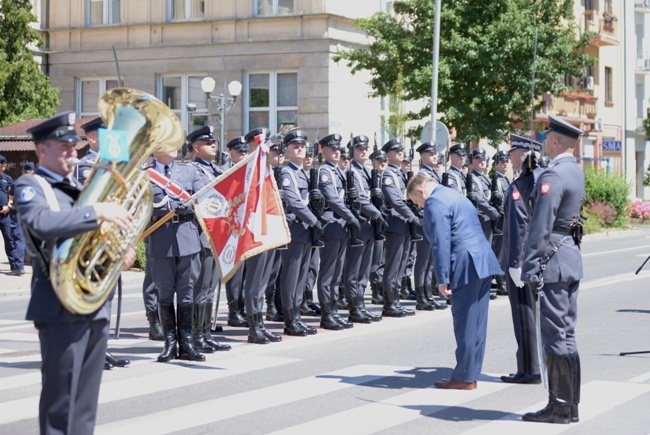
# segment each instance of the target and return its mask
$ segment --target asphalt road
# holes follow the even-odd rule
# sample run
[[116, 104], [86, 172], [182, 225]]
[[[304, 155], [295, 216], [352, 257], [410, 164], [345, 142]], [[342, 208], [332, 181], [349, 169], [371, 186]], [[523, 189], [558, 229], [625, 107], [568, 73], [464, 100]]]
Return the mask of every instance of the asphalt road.
[[[547, 425], [521, 422], [521, 413], [542, 408], [547, 396], [542, 386], [503, 385], [497, 377], [513, 371], [515, 345], [507, 297], [500, 297], [490, 305], [488, 339], [483, 376], [476, 391], [445, 391], [432, 388], [433, 381], [449, 376], [454, 364], [454, 343], [450, 311], [420, 312], [412, 318], [392, 319], [339, 332], [319, 330], [316, 336], [304, 338], [285, 337], [282, 343], [261, 346], [246, 343], [247, 329], [228, 328], [217, 338], [234, 346], [231, 352], [207, 355], [206, 363], [155, 363], [161, 344], [147, 340], [146, 323], [140, 293], [141, 275], [131, 273], [126, 283], [120, 339], [108, 342], [112, 353], [132, 359], [131, 367], [104, 372], [96, 433], [256, 434], [260, 433], [417, 434], [443, 433], [610, 434], [650, 434], [650, 354], [619, 356], [620, 351], [650, 350], [650, 263], [638, 276], [633, 273], [650, 252], [650, 227], [633, 231], [586, 237], [583, 246], [585, 275], [579, 299], [578, 342], [583, 365], [581, 423], [568, 425]], [[23, 321], [28, 295], [8, 292], [0, 301], [0, 434], [37, 434], [37, 406], [40, 387], [38, 339], [30, 323]], [[270, 328], [281, 333], [280, 324], [269, 324]], [[308, 323], [317, 326], [318, 318], [307, 318]]]

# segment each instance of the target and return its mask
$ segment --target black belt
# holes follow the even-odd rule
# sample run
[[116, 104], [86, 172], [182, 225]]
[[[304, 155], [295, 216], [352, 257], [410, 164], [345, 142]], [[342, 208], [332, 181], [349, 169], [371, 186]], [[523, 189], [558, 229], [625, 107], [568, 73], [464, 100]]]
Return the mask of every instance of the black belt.
[[[195, 215], [193, 214], [187, 214], [183, 215], [175, 215], [168, 221], [174, 223], [186, 222], [191, 221], [195, 219]], [[153, 216], [151, 222], [156, 222], [164, 217], [165, 216]]]

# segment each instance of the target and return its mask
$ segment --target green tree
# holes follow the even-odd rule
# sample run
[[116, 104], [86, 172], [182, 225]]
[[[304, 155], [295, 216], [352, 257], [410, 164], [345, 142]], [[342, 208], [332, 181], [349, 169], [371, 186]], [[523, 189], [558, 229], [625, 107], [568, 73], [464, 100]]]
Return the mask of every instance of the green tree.
[[33, 44], [40, 47], [43, 42], [39, 32], [30, 26], [30, 22], [35, 22], [36, 18], [31, 11], [32, 6], [29, 0], [0, 0], [0, 126], [4, 126], [27, 119], [49, 117], [55, 113], [55, 108], [59, 104], [58, 89], [52, 89], [49, 79], [41, 70], [27, 45]]
[[[441, 15], [438, 109], [447, 124], [456, 128], [459, 141], [483, 137], [498, 140], [518, 122], [530, 122], [530, 104], [535, 28], [538, 28], [537, 66], [535, 91], [538, 97], [547, 91], [556, 92], [562, 88], [564, 76], [582, 77], [593, 59], [585, 53], [590, 35], [586, 33], [580, 36], [573, 20], [573, 0], [443, 0]], [[358, 27], [368, 33], [371, 41], [367, 47], [350, 49], [337, 54], [335, 61], [346, 61], [354, 73], [361, 70], [370, 71], [372, 96], [390, 95], [401, 89], [401, 98], [406, 101], [425, 99], [429, 102], [421, 112], [408, 114], [410, 119], [424, 119], [429, 115], [432, 71], [432, 39], [434, 23], [434, 0], [396, 0], [393, 5], [394, 14], [378, 13], [370, 18], [358, 20]]]

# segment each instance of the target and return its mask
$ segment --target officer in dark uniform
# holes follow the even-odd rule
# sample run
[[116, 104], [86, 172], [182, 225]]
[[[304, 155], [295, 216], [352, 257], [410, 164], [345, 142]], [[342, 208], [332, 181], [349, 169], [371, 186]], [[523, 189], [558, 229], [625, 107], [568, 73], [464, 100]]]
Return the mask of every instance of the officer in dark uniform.
[[[503, 245], [499, 257], [502, 268], [506, 273], [506, 282], [511, 309], [515, 337], [517, 344], [516, 358], [517, 364], [517, 371], [513, 374], [502, 376], [501, 380], [507, 383], [517, 383], [528, 384], [541, 383], [539, 363], [534, 301], [532, 291], [521, 279], [521, 268], [526, 240], [529, 232], [530, 210], [524, 199], [532, 195], [534, 188], [534, 177], [538, 176], [542, 169], [537, 167], [534, 173], [523, 173], [509, 185], [504, 197], [504, 216], [502, 230]], [[521, 172], [523, 159], [535, 152], [535, 148], [541, 149], [541, 144], [528, 138], [511, 133], [510, 138], [512, 146], [508, 154], [514, 170]]]
[[474, 185], [473, 187], [477, 201], [476, 205], [478, 210], [479, 218], [482, 227], [487, 240], [491, 244], [493, 231], [493, 224], [501, 215], [498, 210], [493, 207], [490, 203], [492, 185], [490, 179], [486, 176], [484, 172], [486, 168], [487, 160], [486, 152], [484, 148], [477, 148], [472, 151], [471, 156], [471, 167]]
[[[320, 249], [312, 249], [309, 254], [308, 274], [305, 283], [305, 292], [303, 298], [303, 302], [301, 306], [301, 315], [321, 316], [321, 309], [319, 304], [313, 301], [313, 290], [316, 283], [320, 261]], [[307, 152], [303, 163], [303, 167], [309, 178], [310, 170], [314, 163], [314, 144], [308, 141], [305, 148]]]
[[466, 177], [462, 170], [463, 165], [466, 159], [467, 153], [462, 143], [458, 143], [449, 148], [449, 158], [450, 166], [447, 172], [447, 186], [456, 190], [463, 195], [467, 195], [466, 184]]
[[406, 174], [401, 170], [400, 165], [403, 159], [403, 147], [400, 140], [395, 138], [383, 145], [382, 149], [386, 154], [389, 162], [382, 176], [382, 189], [386, 207], [389, 211], [385, 233], [385, 262], [383, 280], [383, 294], [384, 302], [383, 315], [389, 317], [402, 317], [416, 314], [413, 310], [406, 309], [400, 305], [399, 300], [400, 286], [408, 258], [411, 241], [409, 225], [421, 226], [420, 221], [406, 204]]
[[9, 275], [20, 275], [24, 274], [24, 266], [19, 261], [16, 254], [16, 248], [11, 226], [11, 218], [10, 214], [12, 207], [10, 200], [9, 190], [14, 180], [5, 172], [7, 165], [7, 160], [4, 155], [0, 155], [0, 231], [2, 234], [4, 242], [5, 252], [10, 264], [10, 271]]
[[[491, 204], [498, 210], [500, 215], [493, 225], [493, 229], [492, 248], [498, 258], [500, 257], [503, 243], [504, 202], [506, 192], [510, 185], [510, 181], [507, 176], [507, 172], [509, 168], [509, 156], [507, 152], [503, 151], [498, 151], [493, 158], [494, 173], [491, 181], [492, 185]], [[495, 277], [497, 286], [497, 295], [507, 295], [507, 291], [505, 275], [498, 275]]]
[[[198, 351], [194, 345], [193, 323], [194, 287], [199, 285], [198, 280], [201, 269], [201, 245], [199, 227], [193, 208], [157, 185], [152, 183], [154, 202], [152, 224], [173, 210], [176, 215], [149, 236], [150, 258], [152, 262], [152, 275], [155, 285], [159, 292], [159, 312], [166, 344], [158, 358], [158, 362], [167, 362], [173, 358], [195, 361], [205, 361], [205, 356]], [[167, 153], [154, 153], [153, 168], [180, 186], [189, 194], [195, 193], [205, 185], [195, 165], [186, 165], [175, 162], [178, 151]], [[174, 305], [174, 297], [177, 304], [176, 311]]]
[[340, 157], [341, 135], [337, 134], [331, 134], [318, 141], [322, 148], [322, 155], [326, 161], [319, 169], [319, 188], [325, 199], [326, 209], [323, 216], [330, 222], [325, 225], [322, 237], [324, 245], [321, 251], [320, 265], [317, 280], [318, 297], [322, 311], [321, 322], [321, 328], [332, 330], [340, 330], [350, 328], [354, 325], [344, 320], [339, 316], [337, 303], [339, 290], [343, 269], [343, 264], [348, 243], [349, 235], [347, 225], [359, 231], [360, 225], [358, 220], [348, 208], [345, 203], [347, 184], [345, 176], [337, 165]]
[[286, 215], [289, 225], [291, 240], [287, 249], [282, 251], [282, 264], [280, 272], [280, 289], [285, 319], [285, 334], [295, 336], [304, 336], [316, 334], [316, 329], [307, 325], [301, 321], [300, 306], [302, 302], [307, 274], [307, 268], [303, 267], [312, 244], [312, 234], [310, 228], [314, 227], [316, 232], [322, 231], [322, 225], [308, 207], [310, 194], [308, 176], [302, 167], [305, 157], [305, 148], [308, 138], [304, 130], [293, 130], [286, 134], [283, 139], [286, 146], [285, 156], [290, 162], [282, 169], [282, 186], [287, 202], [287, 211]]
[[[371, 304], [384, 305], [383, 294], [384, 251], [384, 244], [385, 240], [376, 240], [373, 250], [373, 254], [370, 269]], [[388, 163], [386, 153], [378, 149], [373, 155], [373, 166], [379, 175], [379, 182], [377, 187], [381, 193], [381, 183], [382, 175]], [[385, 206], [382, 206], [382, 215], [385, 215], [386, 211]], [[385, 225], [382, 225], [382, 231], [385, 230]], [[382, 195], [382, 203], [383, 201], [383, 192]]]
[[[40, 433], [92, 433], [95, 425], [98, 397], [108, 340], [110, 311], [110, 301], [105, 302], [97, 311], [87, 315], [73, 314], [65, 309], [57, 297], [49, 278], [49, 261], [57, 241], [99, 229], [100, 222], [111, 222], [126, 230], [132, 218], [128, 212], [112, 203], [99, 203], [78, 208], [73, 206], [81, 190], [81, 184], [72, 177], [73, 167], [67, 160], [76, 157], [76, 143], [79, 139], [74, 130], [75, 116], [73, 112], [65, 112], [55, 116], [29, 129], [35, 143], [39, 166], [35, 174], [22, 176], [15, 183], [16, 207], [30, 247], [33, 251], [32, 262], [33, 266], [32, 293], [25, 319], [33, 321], [39, 333], [42, 362], [42, 388], [39, 406]], [[131, 249], [123, 257], [125, 268], [131, 267], [135, 259], [135, 250]]]
[[[433, 259], [430, 245], [424, 237], [423, 240], [415, 244], [417, 252], [414, 268], [414, 272], [415, 290], [417, 297], [416, 309], [429, 311], [437, 309], [446, 309], [448, 305], [437, 302], [433, 296], [432, 284], [435, 280]], [[436, 150], [436, 146], [430, 142], [425, 142], [418, 147], [417, 151], [420, 155], [421, 164], [418, 174], [434, 179], [438, 184], [442, 184], [442, 175], [435, 168], [438, 157]], [[422, 229], [418, 229], [418, 233], [424, 234]]]
[[[265, 328], [263, 315], [264, 303], [264, 296], [271, 274], [272, 259], [274, 251], [270, 250], [249, 258], [245, 262], [245, 272], [243, 282], [243, 291], [249, 328], [248, 342], [256, 344], [267, 344], [271, 342], [279, 342], [282, 340], [281, 336], [273, 333]], [[271, 132], [265, 128], [257, 128], [247, 133], [244, 137], [248, 145], [249, 153], [255, 152], [258, 146], [255, 137], [263, 135], [263, 141], [270, 144], [268, 140]]]
[[534, 207], [524, 257], [522, 272], [523, 279], [535, 292], [539, 292], [541, 335], [548, 378], [549, 404], [538, 412], [524, 414], [523, 419], [529, 421], [556, 423], [579, 422], [578, 405], [580, 398], [580, 362], [575, 335], [575, 331], [579, 285], [583, 275], [582, 258], [579, 244], [581, 236], [580, 212], [585, 196], [584, 176], [574, 157], [575, 149], [583, 132], [560, 118], [549, 114], [549, 129], [543, 150], [552, 160], [547, 169], [539, 175], [535, 190]]
[[348, 244], [346, 254], [344, 276], [346, 296], [349, 308], [349, 322], [358, 323], [370, 323], [382, 320], [381, 316], [377, 316], [367, 310], [364, 301], [364, 293], [369, 281], [370, 268], [375, 239], [374, 225], [381, 225], [385, 222], [380, 211], [371, 202], [370, 195], [371, 173], [365, 166], [369, 148], [368, 144], [369, 140], [367, 136], [362, 135], [352, 138], [348, 145], [353, 153], [353, 158], [348, 170], [353, 174], [360, 204], [360, 212], [368, 219], [361, 224], [361, 228], [355, 235], [364, 242], [362, 246], [352, 246]]
[[[210, 353], [217, 351], [226, 351], [231, 349], [230, 345], [222, 344], [213, 339], [211, 332], [211, 319], [213, 307], [215, 290], [219, 280], [218, 269], [206, 234], [201, 231], [201, 270], [193, 292], [194, 309], [193, 316], [193, 323], [194, 345], [199, 352]], [[210, 126], [205, 126], [189, 134], [186, 138], [186, 143], [192, 148], [194, 157], [192, 165], [197, 168], [199, 174], [203, 180], [203, 184], [208, 184], [222, 174], [214, 161], [218, 151], [217, 141], [214, 135], [214, 128]]]
[[[244, 309], [244, 302], [243, 285], [245, 270], [245, 264], [242, 264], [237, 270], [231, 278], [225, 284], [229, 312], [227, 322], [228, 325], [234, 327], [243, 327], [248, 328], [249, 324], [246, 318]], [[247, 141], [242, 135], [231, 140], [227, 145], [229, 151], [232, 167], [240, 161], [247, 155], [249, 150]]]
[[[347, 294], [345, 288], [345, 280], [347, 263], [344, 260], [343, 262], [341, 274], [343, 278], [340, 281], [338, 293], [337, 308], [340, 310], [348, 310], [348, 303]], [[351, 154], [348, 148], [341, 145], [340, 150], [340, 157], [337, 163], [337, 165], [344, 175], [346, 174], [349, 167], [350, 166]]]
[[83, 185], [88, 177], [92, 168], [92, 166], [96, 161], [98, 157], [99, 146], [98, 137], [98, 130], [101, 128], [106, 128], [101, 117], [97, 117], [86, 123], [80, 126], [84, 131], [89, 148], [85, 155], [80, 159], [75, 169], [75, 176]]
[[[12, 275], [19, 276], [24, 274], [25, 252], [25, 241], [21, 226], [15, 206], [14, 196], [15, 186], [15, 182], [9, 187], [9, 202], [11, 206], [10, 216], [11, 222], [11, 231], [14, 244], [16, 262], [10, 274]], [[33, 162], [27, 162], [23, 165], [22, 174], [33, 174], [35, 171], [35, 167]]]
[[[280, 293], [278, 284], [281, 267], [281, 255], [282, 251], [288, 248], [285, 246], [272, 250], [272, 257], [270, 260], [270, 272], [266, 289], [265, 296], [267, 306], [266, 317], [267, 321], [284, 322], [284, 317]], [[280, 170], [281, 175], [282, 166], [284, 159], [284, 148], [281, 142], [277, 142], [270, 146], [268, 157], [269, 163], [275, 175], [275, 170]], [[284, 193], [281, 178], [277, 183], [280, 194], [284, 197]], [[286, 203], [286, 199], [282, 199], [283, 204]]]

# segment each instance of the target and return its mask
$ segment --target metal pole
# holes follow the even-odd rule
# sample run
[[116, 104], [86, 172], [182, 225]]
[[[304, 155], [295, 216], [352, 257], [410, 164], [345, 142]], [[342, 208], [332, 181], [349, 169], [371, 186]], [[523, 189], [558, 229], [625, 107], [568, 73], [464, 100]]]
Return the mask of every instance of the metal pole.
[[440, 22], [441, 0], [436, 0], [435, 3], [434, 29], [433, 48], [432, 79], [432, 89], [431, 112], [432, 138], [432, 142], [435, 143], [437, 130], [437, 123], [436, 119], [437, 115], [437, 105], [438, 83], [438, 71], [439, 51], [440, 29]]
[[225, 136], [225, 125], [224, 121], [226, 109], [225, 111], [225, 96], [221, 93], [218, 98], [219, 98], [219, 115], [220, 135], [220, 139], [219, 152], [222, 153], [224, 144]]

